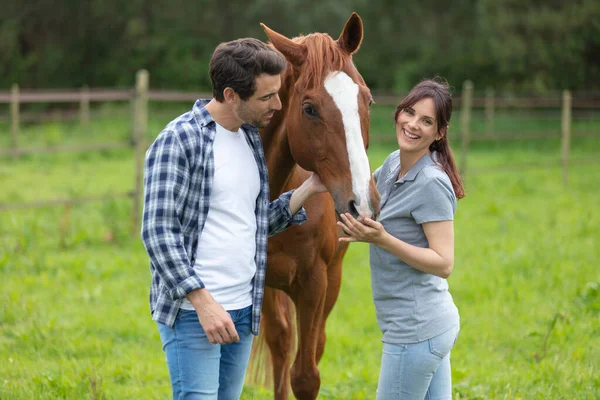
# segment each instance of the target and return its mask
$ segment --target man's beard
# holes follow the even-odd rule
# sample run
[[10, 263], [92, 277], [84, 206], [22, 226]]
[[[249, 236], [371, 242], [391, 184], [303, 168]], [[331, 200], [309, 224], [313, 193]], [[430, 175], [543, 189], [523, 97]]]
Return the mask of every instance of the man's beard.
[[265, 127], [269, 124], [270, 120], [266, 122], [263, 122], [262, 117], [266, 114], [263, 114], [257, 117], [253, 115], [253, 114], [249, 107], [242, 101], [238, 109], [238, 116], [245, 122], [243, 123], [249, 124], [256, 127], [260, 129]]

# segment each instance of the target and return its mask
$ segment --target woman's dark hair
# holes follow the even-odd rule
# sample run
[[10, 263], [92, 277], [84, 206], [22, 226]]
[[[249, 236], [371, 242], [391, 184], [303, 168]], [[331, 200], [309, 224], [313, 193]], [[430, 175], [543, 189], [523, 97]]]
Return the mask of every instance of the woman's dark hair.
[[256, 77], [262, 74], [277, 75], [283, 72], [286, 66], [285, 58], [279, 53], [260, 40], [251, 38], [244, 38], [219, 44], [213, 54], [209, 66], [209, 72], [212, 84], [214, 98], [220, 102], [224, 101], [223, 91], [228, 87], [232, 88], [242, 100], [246, 100], [253, 95], [256, 89]]
[[397, 122], [399, 114], [405, 109], [412, 106], [419, 101], [426, 98], [431, 98], [435, 105], [436, 117], [438, 132], [443, 135], [441, 139], [435, 141], [430, 145], [429, 150], [438, 153], [438, 160], [443, 170], [450, 178], [456, 197], [459, 199], [465, 196], [464, 189], [447, 136], [447, 131], [452, 113], [452, 103], [450, 87], [447, 82], [438, 77], [434, 77], [436, 78], [424, 80], [415, 86], [396, 108], [394, 115], [394, 121]]

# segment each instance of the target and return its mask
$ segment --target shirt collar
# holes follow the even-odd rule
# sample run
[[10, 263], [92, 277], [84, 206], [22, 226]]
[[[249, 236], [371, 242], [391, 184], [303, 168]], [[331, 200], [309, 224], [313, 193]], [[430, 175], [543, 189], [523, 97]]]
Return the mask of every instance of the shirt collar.
[[199, 124], [203, 127], [207, 126], [212, 123], [215, 122], [213, 118], [210, 113], [206, 109], [206, 105], [211, 101], [208, 99], [197, 99], [193, 107], [193, 110], [198, 119]]
[[[206, 110], [206, 106], [210, 101], [210, 99], [197, 99], [193, 107], [194, 113], [197, 115], [199, 124], [204, 128], [212, 123], [216, 123], [213, 118], [211, 114]], [[248, 124], [244, 123], [241, 127], [247, 132], [256, 133], [259, 131], [255, 126]]]
[[427, 166], [431, 166], [438, 165], [438, 156], [437, 152], [429, 152], [422, 156], [408, 172], [405, 176], [396, 181], [400, 183], [410, 181], [414, 181], [420, 171]]

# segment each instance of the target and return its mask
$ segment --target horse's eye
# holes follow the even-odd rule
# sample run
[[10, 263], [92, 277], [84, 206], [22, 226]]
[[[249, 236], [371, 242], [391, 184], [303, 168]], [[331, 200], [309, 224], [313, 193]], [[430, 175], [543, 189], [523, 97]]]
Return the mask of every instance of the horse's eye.
[[318, 115], [318, 113], [313, 104], [307, 102], [303, 104], [303, 110], [308, 116], [313, 117], [317, 117]]

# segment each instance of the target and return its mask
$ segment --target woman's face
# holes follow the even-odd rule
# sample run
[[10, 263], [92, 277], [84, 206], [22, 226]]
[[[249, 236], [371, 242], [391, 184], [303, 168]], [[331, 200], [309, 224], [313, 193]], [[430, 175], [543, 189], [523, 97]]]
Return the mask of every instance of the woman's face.
[[411, 152], [422, 154], [429, 152], [429, 146], [436, 140], [441, 139], [442, 136], [439, 132], [438, 125], [436, 118], [435, 105], [433, 99], [429, 98], [423, 98], [412, 106], [404, 109], [399, 113], [396, 123], [396, 134], [399, 148], [404, 152]]

